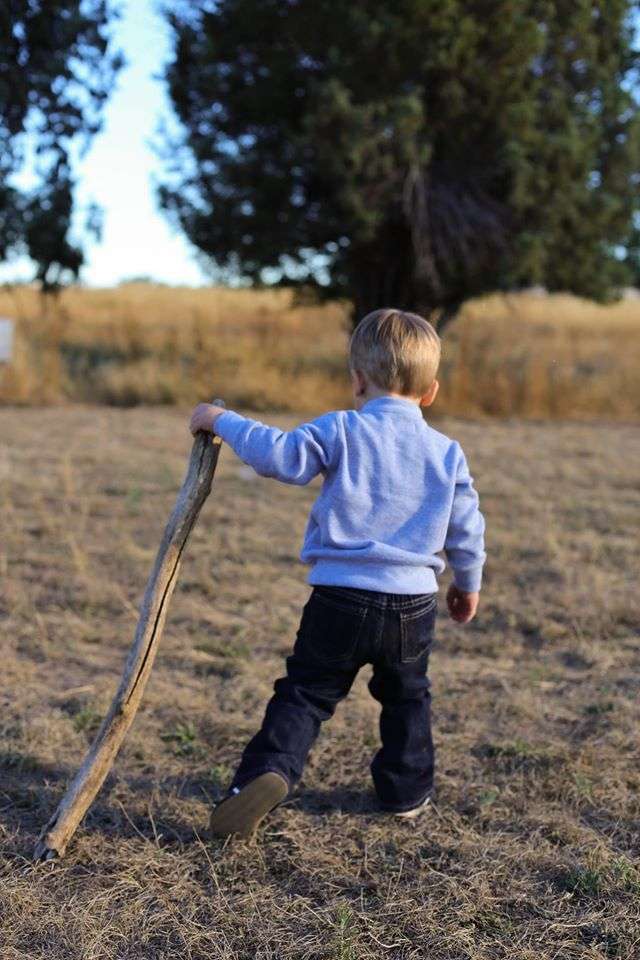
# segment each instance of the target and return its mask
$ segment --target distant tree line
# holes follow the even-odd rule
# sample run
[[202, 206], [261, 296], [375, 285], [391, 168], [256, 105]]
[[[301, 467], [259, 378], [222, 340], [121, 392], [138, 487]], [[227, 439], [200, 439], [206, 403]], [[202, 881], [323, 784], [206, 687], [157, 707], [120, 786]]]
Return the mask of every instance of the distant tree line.
[[[639, 4], [624, 0], [286, 0], [174, 0], [163, 7], [172, 38], [172, 54], [163, 72], [179, 124], [164, 135], [165, 176], [157, 194], [162, 208], [196, 248], [215, 277], [293, 284], [322, 297], [345, 297], [353, 303], [356, 316], [381, 303], [422, 310], [445, 323], [467, 298], [489, 291], [539, 285], [605, 301], [640, 276], [639, 191], [640, 181], [639, 54], [633, 31]], [[74, 187], [73, 154], [99, 130], [101, 112], [122, 62], [109, 37], [115, 8], [109, 0], [9, 0], [0, 9], [0, 260], [25, 251], [37, 262], [37, 277], [46, 290], [78, 274], [84, 258], [80, 243], [71, 239]], [[37, 147], [34, 183], [17, 187], [27, 142]]]
[[605, 301], [633, 279], [639, 239], [634, 230], [640, 180], [640, 130], [637, 92], [638, 50], [633, 37], [637, 3], [620, 0], [294, 0], [180, 0], [164, 6], [175, 52], [164, 73], [182, 131], [166, 139], [167, 174], [158, 194], [163, 208], [217, 272], [312, 286], [322, 295], [346, 297], [354, 303], [357, 316], [377, 305], [394, 305], [422, 310], [448, 320], [468, 296], [537, 284]]
[[[55, 289], [61, 282], [77, 277], [83, 261], [82, 246], [70, 238], [75, 182], [71, 153], [87, 145], [100, 127], [101, 112], [123, 59], [110, 48], [109, 27], [115, 12], [109, 0], [8, 0], [0, 6], [0, 261], [17, 254], [28, 254], [36, 264], [36, 278], [45, 290]], [[25, 152], [32, 150], [35, 159], [27, 187], [17, 187], [15, 177], [25, 166]], [[87, 211], [87, 229], [99, 230], [99, 212], [94, 208]]]

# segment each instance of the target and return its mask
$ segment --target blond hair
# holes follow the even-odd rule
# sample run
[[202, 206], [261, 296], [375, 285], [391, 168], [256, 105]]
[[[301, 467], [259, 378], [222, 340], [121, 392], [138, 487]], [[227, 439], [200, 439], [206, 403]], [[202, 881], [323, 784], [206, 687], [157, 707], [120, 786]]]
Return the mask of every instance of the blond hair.
[[441, 348], [440, 339], [433, 326], [424, 318], [416, 314], [396, 309], [378, 309], [366, 315], [357, 326], [351, 338], [349, 360], [351, 368], [363, 372], [379, 388], [406, 396], [417, 397], [424, 395], [435, 379], [439, 364]]

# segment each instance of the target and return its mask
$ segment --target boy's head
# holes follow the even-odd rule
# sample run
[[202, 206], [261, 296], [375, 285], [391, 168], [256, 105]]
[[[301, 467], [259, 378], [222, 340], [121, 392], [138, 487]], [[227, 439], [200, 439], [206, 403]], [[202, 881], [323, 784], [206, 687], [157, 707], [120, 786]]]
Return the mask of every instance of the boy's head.
[[433, 402], [438, 388], [436, 377], [440, 359], [440, 338], [431, 324], [424, 318], [416, 314], [395, 309], [381, 309], [369, 313], [357, 326], [351, 338], [349, 359], [355, 396], [363, 401], [381, 393], [394, 394], [413, 399], [426, 406]]

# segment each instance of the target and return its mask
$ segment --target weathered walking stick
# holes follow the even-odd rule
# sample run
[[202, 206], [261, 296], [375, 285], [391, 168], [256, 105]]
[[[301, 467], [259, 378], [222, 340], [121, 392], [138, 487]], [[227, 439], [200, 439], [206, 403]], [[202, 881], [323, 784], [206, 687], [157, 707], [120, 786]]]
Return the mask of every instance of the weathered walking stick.
[[[164, 625], [170, 600], [177, 578], [186, 543], [202, 506], [210, 491], [222, 441], [201, 431], [195, 438], [186, 475], [167, 525], [146, 587], [134, 640], [128, 655], [119, 687], [110, 707], [81, 766], [52, 817], [41, 832], [34, 853], [35, 860], [50, 860], [63, 855], [70, 840], [107, 776], [122, 742], [135, 716], [148, 680]], [[215, 400], [216, 405], [223, 405], [221, 400]]]

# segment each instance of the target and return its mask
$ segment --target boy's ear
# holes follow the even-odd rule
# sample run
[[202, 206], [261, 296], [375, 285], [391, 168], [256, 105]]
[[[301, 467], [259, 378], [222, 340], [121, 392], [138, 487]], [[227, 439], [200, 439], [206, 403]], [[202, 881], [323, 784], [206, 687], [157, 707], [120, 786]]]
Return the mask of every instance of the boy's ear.
[[420, 407], [428, 407], [435, 401], [439, 388], [439, 384], [438, 380], [434, 380], [428, 390], [420, 399]]
[[359, 370], [355, 369], [351, 369], [351, 377], [354, 393], [357, 398], [365, 395], [367, 388], [367, 382], [363, 373]]

